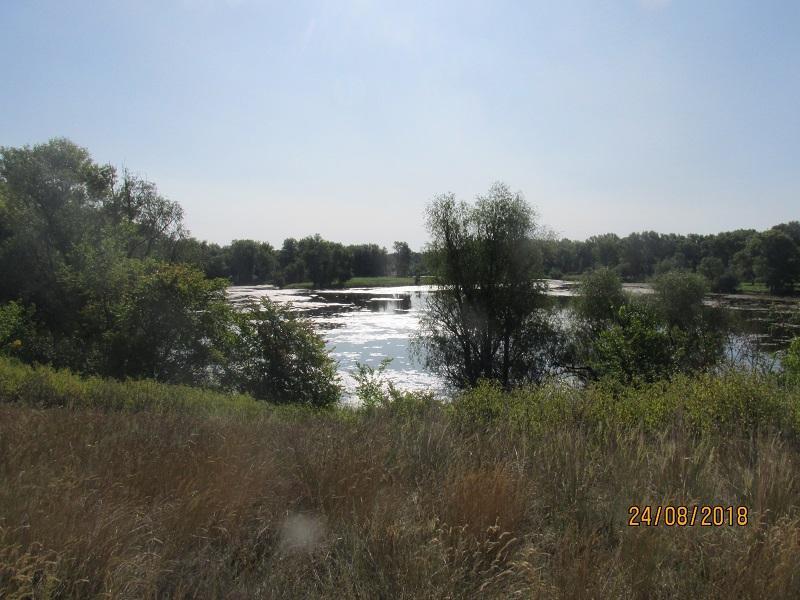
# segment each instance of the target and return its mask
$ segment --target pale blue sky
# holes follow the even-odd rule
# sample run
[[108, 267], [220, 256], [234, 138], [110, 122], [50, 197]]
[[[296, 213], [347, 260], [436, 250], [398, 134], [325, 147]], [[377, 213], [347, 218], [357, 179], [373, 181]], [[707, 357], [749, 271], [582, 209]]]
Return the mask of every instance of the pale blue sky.
[[23, 145], [63, 135], [89, 148], [97, 160], [129, 168], [155, 181], [164, 194], [184, 205], [192, 234], [217, 242], [249, 237], [279, 244], [284, 237], [316, 234], [347, 243], [404, 239], [417, 248], [426, 240], [422, 210], [432, 195], [449, 190], [468, 200], [498, 179], [523, 192], [550, 228], [573, 239], [610, 231], [624, 235], [635, 230], [707, 233], [742, 227], [764, 228], [800, 216], [800, 1], [613, 0], [532, 2], [437, 2], [201, 0], [111, 0], [104, 2], [0, 0], [0, 145]]

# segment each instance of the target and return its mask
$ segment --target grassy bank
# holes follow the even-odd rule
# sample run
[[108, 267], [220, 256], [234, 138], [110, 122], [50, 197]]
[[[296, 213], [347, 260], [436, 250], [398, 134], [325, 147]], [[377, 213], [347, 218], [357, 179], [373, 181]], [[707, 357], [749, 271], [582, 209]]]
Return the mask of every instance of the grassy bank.
[[[389, 287], [410, 286], [416, 284], [414, 277], [393, 277], [385, 276], [383, 277], [358, 277], [352, 278], [341, 284], [334, 284], [328, 287], [332, 289], [342, 288], [343, 289], [363, 287]], [[313, 289], [313, 284], [310, 282], [299, 282], [297, 283], [290, 283], [282, 286], [287, 289]], [[419, 284], [426, 285], [432, 283], [432, 277], [426, 276], [421, 276]]]
[[[508, 396], [486, 385], [446, 406], [415, 397], [372, 410], [283, 411], [243, 398], [160, 384], [79, 379], [65, 372], [30, 368], [0, 359], [0, 597], [244, 597], [285, 598], [612, 597], [657, 598], [799, 597], [800, 574], [800, 445], [797, 440], [800, 393], [770, 380], [736, 374], [682, 379], [637, 390], [597, 386], [581, 391], [549, 386]], [[628, 527], [628, 506], [634, 504], [748, 506], [747, 526]]]

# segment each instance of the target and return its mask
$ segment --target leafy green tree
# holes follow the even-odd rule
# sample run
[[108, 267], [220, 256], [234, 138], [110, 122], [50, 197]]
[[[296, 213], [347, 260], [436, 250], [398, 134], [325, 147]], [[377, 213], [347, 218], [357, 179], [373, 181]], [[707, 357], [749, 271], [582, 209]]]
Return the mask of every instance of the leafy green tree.
[[397, 276], [404, 277], [408, 276], [411, 272], [411, 261], [412, 253], [409, 246], [406, 242], [399, 241], [395, 241], [393, 246], [395, 270]]
[[666, 323], [670, 326], [688, 327], [693, 326], [701, 319], [703, 311], [703, 300], [708, 286], [700, 275], [677, 271], [672, 271], [658, 277], [653, 280], [654, 297], [658, 308]]
[[601, 326], [614, 320], [618, 314], [620, 308], [626, 303], [626, 297], [622, 287], [622, 282], [618, 274], [609, 268], [604, 267], [586, 274], [582, 279], [576, 296], [573, 303], [573, 307], [577, 315], [593, 327]]
[[593, 265], [598, 264], [605, 267], [615, 267], [619, 263], [620, 247], [620, 238], [615, 234], [602, 234], [604, 235], [590, 237], [587, 241], [593, 247]]
[[298, 242], [298, 253], [304, 265], [306, 274], [311, 280], [314, 287], [318, 288], [330, 286], [334, 282], [343, 282], [351, 277], [351, 257], [344, 246], [322, 239], [318, 234], [312, 237], [306, 237]]
[[[721, 325], [715, 313], [703, 305], [705, 282], [700, 275], [678, 271], [671, 271], [656, 278], [653, 284], [655, 292], [649, 296], [619, 296], [619, 285], [607, 274], [596, 278], [605, 285], [596, 284], [587, 287], [577, 303], [578, 313], [583, 319], [583, 324], [574, 336], [577, 356], [588, 365], [590, 373], [596, 377], [612, 377], [628, 383], [667, 378], [676, 373], [686, 373], [708, 368], [716, 364], [721, 357], [723, 342]], [[614, 302], [606, 301], [610, 296]]]
[[113, 185], [113, 168], [93, 164], [87, 151], [64, 139], [54, 139], [45, 144], [28, 147], [0, 149], [0, 183], [3, 195], [4, 233], [0, 248], [0, 301], [20, 299], [25, 305], [36, 305], [38, 315], [45, 325], [59, 337], [76, 328], [75, 317], [80, 307], [80, 299], [66, 293], [61, 280], [70, 267], [70, 254], [77, 243], [97, 244], [106, 231], [101, 208]]
[[132, 264], [136, 271], [132, 273], [131, 282], [118, 305], [114, 307], [114, 323], [105, 334], [107, 345], [105, 372], [117, 378], [145, 377], [167, 382], [193, 384], [211, 384], [218, 375], [218, 365], [225, 362], [224, 349], [229, 340], [232, 320], [232, 310], [225, 297], [226, 280], [207, 280], [203, 273], [185, 265], [172, 265], [161, 263], [146, 263], [140, 266]]
[[313, 330], [310, 324], [284, 306], [263, 299], [261, 303], [252, 303], [236, 316], [236, 333], [231, 339], [231, 348], [224, 377], [227, 386], [250, 394], [255, 397], [277, 403], [296, 403], [319, 407], [329, 406], [338, 401], [341, 392], [336, 373], [336, 364], [327, 352], [323, 341]]
[[351, 259], [352, 275], [358, 277], [374, 277], [386, 275], [388, 257], [386, 249], [374, 244], [363, 244], [361, 245], [352, 245], [347, 247]]
[[800, 386], [800, 337], [797, 337], [792, 340], [789, 347], [783, 357], [782, 363], [784, 375], [788, 383]]
[[702, 259], [698, 265], [697, 272], [705, 278], [709, 285], [713, 289], [715, 282], [725, 273], [725, 266], [722, 260], [714, 256], [707, 256]]
[[748, 243], [746, 247], [733, 255], [732, 260], [732, 265], [733, 273], [740, 279], [754, 284], [756, 277], [754, 267], [754, 248], [752, 244]]
[[232, 282], [236, 285], [241, 285], [255, 283], [264, 283], [274, 279], [277, 266], [276, 253], [270, 244], [257, 242], [253, 240], [234, 240], [227, 249], [227, 262]]
[[774, 228], [761, 234], [758, 238], [755, 246], [756, 256], [754, 263], [754, 270], [756, 274], [768, 287], [771, 293], [778, 294], [793, 292], [795, 282], [800, 278], [800, 249], [790, 235], [780, 229]]
[[533, 211], [520, 195], [512, 193], [506, 185], [497, 182], [472, 205], [457, 201], [452, 193], [436, 197], [428, 209], [427, 224], [432, 240], [428, 250], [429, 261], [440, 289], [429, 297], [421, 319], [421, 328], [415, 343], [424, 354], [427, 365], [458, 387], [474, 386], [480, 379], [498, 380], [505, 388], [526, 381], [538, 381], [547, 373], [553, 336], [546, 316], [543, 312], [545, 284], [540, 281], [541, 263], [533, 249], [535, 226]]
[[288, 283], [299, 283], [306, 280], [306, 272], [305, 265], [300, 255], [300, 250], [298, 242], [293, 238], [288, 238], [284, 240], [281, 250], [278, 253], [279, 276], [278, 280], [282, 285]]
[[183, 225], [183, 210], [177, 202], [170, 201], [159, 194], [155, 184], [125, 171], [120, 185], [116, 187], [104, 207], [126, 239], [128, 258], [146, 258], [151, 257], [168, 258], [173, 251], [175, 243], [186, 235]]
[[191, 265], [201, 270], [210, 278], [221, 278], [230, 277], [230, 268], [228, 264], [228, 247], [224, 248], [217, 244], [198, 240], [189, 236], [187, 236], [175, 241], [175, 249], [171, 262], [179, 262]]
[[35, 322], [35, 307], [25, 306], [18, 302], [10, 302], [0, 306], [0, 353], [27, 360], [40, 360], [47, 357], [49, 348], [41, 346], [47, 342], [42, 339]]
[[600, 375], [614, 378], [628, 384], [640, 381], [652, 381], [668, 377], [672, 373], [673, 367], [670, 338], [659, 319], [658, 313], [651, 304], [645, 301], [634, 301], [621, 306], [614, 324], [599, 333], [591, 359], [591, 368]]
[[739, 281], [732, 269], [726, 269], [722, 259], [715, 256], [708, 256], [703, 258], [698, 266], [697, 272], [705, 278], [711, 290], [715, 292], [726, 293], [734, 292], [738, 286]]
[[783, 223], [773, 226], [772, 230], [776, 230], [784, 233], [792, 239], [796, 245], [800, 246], [800, 221], [795, 220], [787, 223]]

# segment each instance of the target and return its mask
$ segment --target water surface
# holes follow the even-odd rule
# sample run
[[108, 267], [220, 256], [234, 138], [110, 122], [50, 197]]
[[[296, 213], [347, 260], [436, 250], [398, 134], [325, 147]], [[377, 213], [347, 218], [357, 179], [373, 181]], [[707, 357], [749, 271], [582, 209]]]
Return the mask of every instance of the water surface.
[[[328, 349], [339, 365], [339, 372], [347, 394], [351, 394], [355, 385], [352, 374], [359, 362], [376, 368], [386, 357], [392, 359], [385, 373], [387, 379], [406, 390], [429, 390], [440, 395], [446, 391], [445, 383], [436, 375], [427, 371], [411, 353], [409, 345], [412, 335], [418, 330], [420, 310], [434, 287], [424, 286], [309, 290], [301, 289], [278, 289], [268, 286], [235, 286], [228, 289], [229, 299], [235, 304], [262, 297], [281, 303], [290, 303], [292, 308], [308, 318], [323, 338]], [[800, 335], [800, 301], [793, 299], [734, 294], [730, 295], [709, 295], [705, 303], [727, 312], [737, 337], [756, 341], [765, 350], [783, 349], [793, 336]], [[566, 308], [576, 290], [574, 282], [550, 280], [548, 293], [560, 307]], [[625, 290], [634, 293], [651, 293], [651, 288], [645, 284], [625, 284]]]

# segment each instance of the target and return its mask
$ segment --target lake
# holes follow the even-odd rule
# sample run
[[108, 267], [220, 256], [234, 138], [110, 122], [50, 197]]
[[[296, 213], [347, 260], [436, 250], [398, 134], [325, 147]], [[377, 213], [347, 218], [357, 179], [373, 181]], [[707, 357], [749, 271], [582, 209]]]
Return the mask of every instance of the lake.
[[[265, 297], [279, 303], [290, 303], [294, 309], [308, 318], [323, 338], [331, 354], [339, 364], [339, 372], [348, 396], [356, 386], [352, 376], [358, 362], [377, 367], [385, 357], [393, 359], [384, 374], [401, 389], [433, 391], [439, 395], [447, 390], [442, 380], [424, 369], [413, 357], [409, 347], [411, 337], [418, 327], [419, 313], [432, 287], [425, 286], [310, 290], [302, 289], [277, 289], [272, 286], [259, 286], [235, 286], [228, 288], [228, 298], [235, 305], [250, 299]], [[751, 295], [712, 295], [707, 296], [706, 303], [729, 313], [736, 336], [756, 340], [763, 349], [771, 350], [782, 349], [791, 337], [800, 334], [799, 326], [788, 322], [800, 312], [800, 300]], [[575, 292], [575, 283], [550, 279], [548, 293], [559, 305], [566, 306]], [[651, 289], [645, 284], [625, 284], [625, 290], [634, 293], [650, 293]]]

